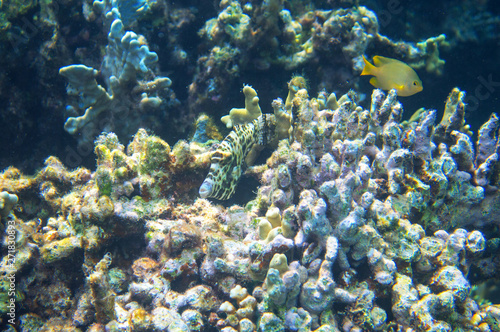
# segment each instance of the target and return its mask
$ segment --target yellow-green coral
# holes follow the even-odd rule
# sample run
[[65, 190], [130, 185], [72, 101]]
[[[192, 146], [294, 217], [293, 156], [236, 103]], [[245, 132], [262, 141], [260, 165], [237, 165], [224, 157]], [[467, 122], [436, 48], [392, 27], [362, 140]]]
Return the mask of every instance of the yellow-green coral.
[[[278, 140], [287, 138], [291, 143], [293, 140], [293, 130], [292, 121], [293, 121], [291, 113], [289, 113], [283, 105], [282, 100], [279, 98], [273, 101], [272, 106], [274, 110], [274, 114], [276, 119], [276, 135]], [[278, 142], [272, 142], [274, 144]]]
[[288, 268], [288, 263], [286, 255], [280, 253], [276, 253], [271, 260], [269, 267], [269, 268], [273, 268], [279, 271], [281, 275], [286, 272], [288, 271], [289, 267]]
[[140, 174], [149, 174], [160, 169], [164, 168], [168, 165], [170, 156], [169, 155], [171, 151], [170, 146], [166, 142], [155, 136], [149, 136], [144, 142], [143, 150], [140, 157]]
[[249, 39], [252, 33], [250, 24], [251, 18], [244, 13], [238, 1], [233, 1], [226, 3], [225, 9], [220, 12], [217, 18], [213, 18], [207, 21], [204, 26], [199, 32], [199, 36], [204, 36], [210, 40], [215, 40], [220, 36], [226, 34], [233, 41], [237, 44], [245, 44]]
[[285, 220], [282, 220], [279, 208], [273, 206], [268, 209], [266, 213], [266, 218], [261, 218], [258, 225], [259, 231], [259, 237], [267, 243], [273, 240], [278, 234], [282, 234], [285, 238], [293, 238], [295, 234], [289, 222]]
[[118, 195], [120, 192], [127, 193], [131, 192], [134, 188], [124, 188], [128, 183], [124, 182], [134, 177], [137, 173], [137, 168], [136, 161], [128, 157], [124, 152], [124, 146], [119, 141], [117, 136], [113, 133], [100, 135], [96, 141], [94, 150], [97, 157], [97, 168], [94, 176], [95, 182], [99, 190], [99, 195], [104, 196]]
[[417, 48], [424, 50], [424, 54], [428, 54], [425, 60], [422, 65], [414, 65], [415, 68], [425, 67], [426, 71], [430, 73], [434, 73], [438, 75], [442, 74], [445, 61], [439, 58], [439, 47], [448, 47], [449, 43], [445, 40], [446, 36], [442, 33], [440, 36], [428, 38], [427, 40], [417, 43]]
[[114, 309], [115, 301], [115, 294], [109, 284], [109, 278], [108, 273], [112, 258], [110, 253], [107, 253], [96, 265], [94, 269], [87, 278], [87, 282], [90, 288], [92, 299], [92, 303], [94, 306], [96, 313], [96, 320], [100, 323], [107, 323], [115, 318], [115, 313]]
[[289, 92], [286, 99], [285, 103], [285, 107], [287, 110], [291, 109], [292, 105], [292, 101], [296, 94], [300, 89], [307, 89], [307, 83], [306, 79], [302, 76], [297, 75], [292, 77], [292, 78], [288, 84], [288, 88]]
[[82, 248], [82, 238], [77, 236], [70, 236], [72, 237], [65, 238], [61, 240], [51, 242], [43, 246], [40, 250], [41, 257], [44, 263], [51, 263], [70, 256], [77, 250]]
[[[454, 88], [450, 94], [447, 99], [443, 116], [441, 121], [438, 127], [444, 127], [449, 133], [453, 130], [458, 130], [470, 136], [473, 136], [469, 125], [465, 123], [465, 102], [464, 104], [465, 93], [457, 88]], [[460, 122], [455, 124], [459, 127], [447, 128], [452, 125], [452, 120]]]
[[258, 118], [262, 114], [261, 109], [259, 105], [259, 99], [255, 90], [249, 85], [244, 85], [243, 92], [245, 96], [245, 108], [234, 108], [230, 110], [230, 114], [221, 118], [221, 120], [228, 128], [232, 128], [236, 125], [246, 124]]
[[37, 1], [29, 0], [2, 0], [0, 3], [0, 31], [9, 29], [12, 25], [10, 21], [17, 18], [21, 15], [25, 15], [27, 11], [31, 9], [37, 5]]

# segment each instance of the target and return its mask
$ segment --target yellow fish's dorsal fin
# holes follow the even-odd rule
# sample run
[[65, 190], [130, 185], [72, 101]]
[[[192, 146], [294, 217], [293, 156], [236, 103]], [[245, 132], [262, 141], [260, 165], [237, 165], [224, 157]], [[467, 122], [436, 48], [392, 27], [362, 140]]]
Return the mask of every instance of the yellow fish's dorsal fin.
[[362, 72], [361, 75], [375, 75], [375, 73], [376, 67], [369, 62], [363, 55], [364, 67]]
[[374, 65], [379, 66], [390, 63], [402, 63], [401, 61], [394, 59], [381, 56], [374, 56], [373, 59]]

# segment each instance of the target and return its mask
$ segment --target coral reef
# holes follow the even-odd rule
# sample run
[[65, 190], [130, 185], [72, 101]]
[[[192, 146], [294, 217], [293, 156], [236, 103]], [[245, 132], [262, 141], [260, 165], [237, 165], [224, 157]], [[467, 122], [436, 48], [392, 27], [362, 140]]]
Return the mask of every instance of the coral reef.
[[[43, 2], [9, 0], [0, 3], [0, 62], [0, 119], [6, 132], [0, 153], [5, 167], [0, 173], [0, 325], [8, 331], [197, 331], [201, 332], [322, 331], [500, 331], [499, 275], [500, 267], [500, 208], [499, 117], [493, 113], [481, 127], [471, 115], [474, 97], [488, 111], [480, 90], [493, 94], [498, 85], [493, 76], [478, 76], [482, 89], [464, 89], [460, 83], [442, 84], [449, 73], [450, 52], [463, 49], [465, 41], [496, 42], [498, 19], [489, 1], [419, 3], [403, 8], [373, 1], [222, 0], [218, 1], [114, 0]], [[399, 59], [418, 71], [426, 86], [442, 85], [446, 91], [419, 92], [417, 99], [399, 99], [395, 91], [368, 90], [359, 78], [364, 58], [377, 54]], [[435, 23], [414, 22], [431, 7], [436, 10], [450, 6]], [[388, 28], [388, 19], [398, 27], [407, 19], [406, 35]], [[404, 111], [418, 108], [423, 107], [406, 117]], [[21, 168], [10, 161], [22, 158]]]
[[[57, 327], [93, 331], [149, 330], [292, 331], [379, 331], [412, 329], [416, 331], [495, 330], [498, 310], [495, 305], [480, 306], [472, 296], [471, 270], [476, 282], [489, 279], [498, 267], [498, 239], [487, 239], [480, 229], [497, 223], [498, 196], [496, 114], [480, 128], [476, 145], [472, 143], [470, 127], [465, 122], [464, 92], [454, 88], [448, 97], [442, 121], [436, 123], [436, 110], [419, 111], [408, 121], [401, 121], [403, 110], [394, 91], [374, 90], [368, 109], [355, 102], [353, 92], [338, 98], [333, 94], [310, 98], [302, 79], [293, 77], [285, 104], [280, 98], [271, 103], [274, 113], [245, 116], [260, 108], [255, 91], [246, 87], [247, 107], [232, 113], [246, 114], [219, 146], [212, 140], [202, 143], [181, 141], [171, 148], [165, 141], [140, 129], [126, 149], [114, 133], [103, 134], [94, 142], [98, 166], [93, 173], [83, 168], [68, 171], [56, 157], [47, 158], [45, 167], [31, 178], [10, 167], [2, 173], [1, 189], [18, 196], [20, 207], [4, 217], [15, 222], [19, 249], [16, 253], [17, 301], [28, 309], [18, 321], [45, 329]], [[244, 207], [217, 205], [196, 195], [196, 190], [210, 164], [210, 173], [200, 189], [201, 195], [209, 180], [225, 199], [238, 192], [237, 184], [249, 155], [253, 158], [264, 147], [275, 149], [264, 165], [249, 166], [247, 172], [261, 181], [255, 198]], [[64, 273], [59, 269], [69, 262], [83, 266], [83, 270]], [[199, 137], [207, 126], [199, 125]]]
[[[490, 49], [497, 37], [498, 13], [493, 10], [492, 1], [464, 1], [457, 3], [447, 0], [437, 4], [413, 3], [403, 8], [401, 4], [391, 4], [390, 8], [380, 2], [330, 1], [287, 2], [280, 0], [264, 1], [260, 3], [236, 0], [209, 2], [194, 0], [186, 4], [169, 0], [149, 1], [144, 0], [124, 1], [95, 0], [83, 3], [48, 1], [39, 2], [10, 0], [0, 3], [0, 40], [7, 46], [0, 50], [0, 62], [5, 70], [0, 75], [0, 105], [3, 111], [0, 120], [5, 124], [8, 140], [20, 148], [41, 139], [47, 146], [37, 157], [41, 161], [49, 154], [56, 154], [61, 159], [66, 144], [55, 141], [51, 134], [56, 126], [63, 135], [60, 115], [69, 120], [67, 128], [75, 139], [90, 149], [92, 141], [103, 131], [113, 131], [125, 142], [141, 126], [151, 128], [158, 134], [170, 133], [169, 142], [174, 142], [202, 111], [216, 118], [222, 116], [227, 102], [232, 102], [238, 88], [251, 75], [253, 87], [264, 88], [274, 95], [280, 93], [281, 83], [296, 71], [306, 70], [318, 77], [311, 79], [311, 89], [318, 91], [322, 88], [339, 93], [359, 86], [358, 75], [362, 67], [362, 55], [378, 54], [399, 59], [428, 73], [426, 79], [435, 80], [437, 75], [444, 72], [444, 58], [470, 41], [490, 44], [474, 47], [483, 54], [494, 56]], [[126, 60], [135, 64], [141, 60], [127, 57], [128, 41], [123, 45], [114, 38], [122, 36], [122, 32], [110, 36], [112, 22], [119, 20], [135, 48], [142, 50], [141, 58], [147, 60], [134, 78], [119, 77]], [[56, 73], [71, 64], [83, 64], [73, 74], [82, 75], [80, 80], [63, 77], [55, 77]], [[9, 155], [7, 148], [2, 148], [6, 158], [2, 168], [23, 160], [18, 154]], [[473, 68], [470, 79], [475, 80], [477, 68], [492, 68], [468, 63]], [[61, 88], [69, 79], [71, 87], [67, 97]], [[72, 96], [78, 90], [93, 97]], [[84, 157], [87, 166], [91, 164], [91, 156], [87, 153]], [[118, 79], [119, 86], [110, 83], [112, 75]], [[430, 20], [418, 20], [422, 15], [432, 15]], [[165, 73], [174, 80], [170, 88]], [[39, 161], [30, 172], [42, 165]], [[450, 68], [446, 74], [458, 71]], [[89, 122], [93, 115], [98, 118]], [[12, 122], [19, 126], [8, 126]]]
[[[283, 1], [277, 0], [264, 1], [260, 4], [241, 3], [233, 0], [221, 2], [221, 9], [217, 16], [207, 21], [199, 33], [209, 49], [203, 61], [198, 61], [197, 72], [189, 91], [193, 109], [198, 109], [225, 94], [232, 81], [246, 68], [254, 68], [261, 71], [265, 71], [275, 67], [291, 70], [325, 61], [350, 67], [352, 71], [359, 74], [363, 68], [362, 56], [371, 48], [379, 48], [417, 68], [425, 68], [429, 73], [441, 74], [445, 63], [439, 56], [439, 50], [448, 47], [444, 34], [415, 43], [393, 41], [380, 33], [378, 19], [374, 12], [363, 6], [328, 10], [294, 4], [288, 8]], [[328, 73], [330, 69], [322, 68], [321, 72]]]

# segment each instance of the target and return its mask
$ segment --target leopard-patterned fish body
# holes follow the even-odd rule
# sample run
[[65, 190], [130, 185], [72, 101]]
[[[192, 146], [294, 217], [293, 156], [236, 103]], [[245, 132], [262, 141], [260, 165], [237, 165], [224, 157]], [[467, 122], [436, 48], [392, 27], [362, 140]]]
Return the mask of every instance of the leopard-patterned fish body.
[[233, 130], [221, 143], [217, 149], [212, 155], [210, 169], [209, 173], [199, 189], [199, 194], [201, 198], [212, 198], [222, 200], [227, 200], [234, 194], [236, 187], [245, 167], [245, 159], [256, 145], [261, 146], [266, 146], [270, 141], [275, 139], [276, 127], [276, 123], [274, 115], [270, 114], [263, 114], [258, 118], [247, 124], [235, 126]]

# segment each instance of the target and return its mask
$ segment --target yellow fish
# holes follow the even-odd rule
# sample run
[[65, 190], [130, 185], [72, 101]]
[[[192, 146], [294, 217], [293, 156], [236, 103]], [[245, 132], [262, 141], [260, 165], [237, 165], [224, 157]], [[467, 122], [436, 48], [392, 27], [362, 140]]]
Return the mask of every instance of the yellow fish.
[[419, 92], [423, 89], [422, 83], [417, 74], [410, 66], [403, 62], [395, 59], [379, 56], [374, 56], [373, 59], [374, 66], [363, 56], [365, 66], [361, 74], [362, 75], [373, 75], [369, 82], [375, 87], [385, 90], [396, 89], [398, 96], [410, 96]]

